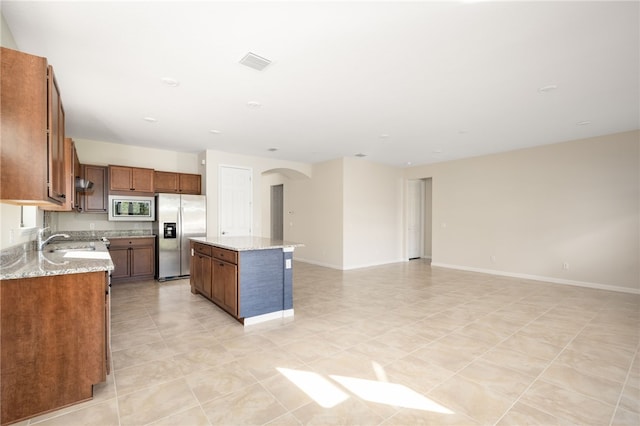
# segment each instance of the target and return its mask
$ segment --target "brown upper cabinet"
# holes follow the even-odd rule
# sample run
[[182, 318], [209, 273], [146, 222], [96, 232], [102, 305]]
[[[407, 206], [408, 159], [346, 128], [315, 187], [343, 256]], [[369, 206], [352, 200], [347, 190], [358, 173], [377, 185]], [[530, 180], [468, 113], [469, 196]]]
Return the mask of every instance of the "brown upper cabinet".
[[201, 176], [198, 174], [193, 174], [179, 173], [159, 171], [155, 171], [155, 193], [175, 193], [200, 195], [201, 191]]
[[79, 168], [77, 152], [73, 140], [69, 138], [65, 138], [64, 141], [63, 164], [63, 169], [64, 191], [67, 195], [62, 205], [47, 205], [41, 206], [41, 209], [51, 211], [72, 211], [76, 208], [77, 202], [77, 196], [75, 188], [75, 170]]
[[94, 213], [108, 213], [108, 189], [107, 184], [108, 170], [106, 166], [84, 164], [81, 167], [81, 172], [79, 176], [86, 180], [93, 182], [92, 188], [83, 192], [78, 192], [78, 197], [79, 201], [77, 209], [79, 212]]
[[154, 195], [154, 169], [109, 165], [109, 193], [120, 195]]
[[59, 90], [52, 67], [48, 65], [46, 58], [36, 56], [1, 47], [0, 55], [1, 59], [0, 82], [1, 133], [0, 158], [2, 165], [0, 172], [0, 200], [19, 205], [62, 205], [68, 197], [64, 162], [64, 121], [65, 117]]

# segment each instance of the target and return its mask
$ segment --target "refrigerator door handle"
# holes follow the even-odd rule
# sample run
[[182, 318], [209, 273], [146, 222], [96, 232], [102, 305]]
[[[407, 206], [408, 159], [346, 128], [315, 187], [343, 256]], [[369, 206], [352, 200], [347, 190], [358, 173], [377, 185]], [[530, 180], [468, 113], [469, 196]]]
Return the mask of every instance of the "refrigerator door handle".
[[178, 210], [178, 219], [177, 232], [177, 236], [179, 243], [180, 250], [182, 250], [183, 224], [183, 207], [179, 207]]

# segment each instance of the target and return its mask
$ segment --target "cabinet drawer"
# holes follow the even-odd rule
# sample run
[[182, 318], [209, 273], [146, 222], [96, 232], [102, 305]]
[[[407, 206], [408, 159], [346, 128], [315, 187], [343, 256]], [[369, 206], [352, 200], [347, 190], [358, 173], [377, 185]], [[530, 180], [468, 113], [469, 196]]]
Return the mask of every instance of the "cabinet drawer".
[[136, 247], [149, 246], [154, 244], [154, 237], [145, 238], [110, 238], [110, 248]]
[[212, 247], [207, 245], [201, 244], [194, 244], [194, 249], [196, 253], [211, 257], [212, 255]]
[[228, 262], [233, 264], [237, 264], [237, 252], [220, 248], [214, 247], [213, 246], [212, 255], [214, 258]]

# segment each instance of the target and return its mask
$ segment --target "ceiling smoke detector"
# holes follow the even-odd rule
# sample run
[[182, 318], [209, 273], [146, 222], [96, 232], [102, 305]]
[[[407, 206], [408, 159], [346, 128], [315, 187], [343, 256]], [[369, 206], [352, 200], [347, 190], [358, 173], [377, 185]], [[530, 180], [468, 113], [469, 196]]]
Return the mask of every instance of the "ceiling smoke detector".
[[256, 70], [261, 71], [269, 65], [271, 61], [267, 59], [253, 53], [249, 52], [239, 61], [239, 63]]

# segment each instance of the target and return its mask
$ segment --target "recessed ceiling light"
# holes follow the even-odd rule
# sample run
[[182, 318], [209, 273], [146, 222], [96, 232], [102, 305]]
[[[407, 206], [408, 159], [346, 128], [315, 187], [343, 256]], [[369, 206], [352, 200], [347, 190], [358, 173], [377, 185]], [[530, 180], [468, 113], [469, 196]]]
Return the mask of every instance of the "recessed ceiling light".
[[432, 152], [436, 154], [440, 154], [444, 152], [443, 151], [442, 149], [436, 149], [432, 151]]
[[389, 138], [389, 134], [381, 134], [380, 136], [379, 134], [379, 138], [383, 139], [387, 139]]
[[142, 119], [150, 123], [156, 123], [157, 121], [157, 119], [153, 117], [147, 116]]
[[591, 123], [591, 121], [585, 120], [586, 121], [581, 121], [577, 123], [575, 123], [579, 126], [583, 126], [590, 125]]
[[413, 162], [410, 161], [406, 162], [407, 167], [408, 166], [413, 164], [411, 163]]
[[362, 158], [367, 156], [366, 154], [362, 153], [358, 153], [354, 155], [357, 157]]
[[260, 102], [256, 101], [250, 101], [246, 103], [248, 107], [254, 109], [259, 108], [263, 105]]
[[543, 93], [547, 93], [555, 90], [559, 88], [558, 87], [557, 85], [548, 85], [538, 88], [538, 92]]
[[161, 81], [168, 86], [172, 87], [176, 87], [180, 84], [178, 80], [168, 77], [164, 77], [166, 78], [162, 78]]
[[209, 132], [213, 134], [217, 134], [216, 135], [221, 133], [221, 131], [219, 130], [213, 129], [212, 128]]
[[249, 51], [239, 62], [239, 63], [256, 70], [261, 71], [269, 65], [271, 61], [267, 59], [253, 53]]

